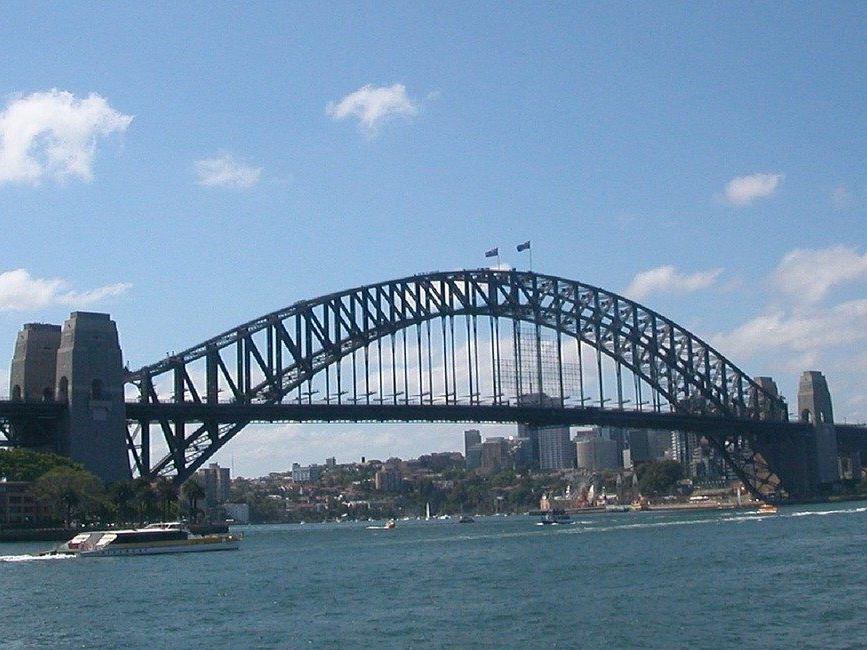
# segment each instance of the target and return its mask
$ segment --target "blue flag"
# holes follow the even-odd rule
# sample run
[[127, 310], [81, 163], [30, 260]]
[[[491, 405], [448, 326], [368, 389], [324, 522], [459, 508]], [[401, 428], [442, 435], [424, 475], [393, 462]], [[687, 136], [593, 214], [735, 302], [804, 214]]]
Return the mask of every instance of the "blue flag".
[[485, 257], [488, 258], [492, 257], [496, 257], [500, 254], [499, 253], [498, 247], [489, 250], [485, 252]]
[[519, 252], [530, 249], [530, 242], [529, 240], [521, 244], [517, 245], [517, 251]]

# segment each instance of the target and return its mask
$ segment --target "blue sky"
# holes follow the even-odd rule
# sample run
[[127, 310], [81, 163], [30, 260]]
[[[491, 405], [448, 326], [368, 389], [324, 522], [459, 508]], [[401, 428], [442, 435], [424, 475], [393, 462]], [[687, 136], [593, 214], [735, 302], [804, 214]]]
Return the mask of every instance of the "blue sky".
[[[0, 328], [10, 360], [16, 332], [24, 322], [62, 322], [75, 308], [110, 312], [119, 325], [126, 361], [136, 368], [265, 313], [323, 293], [424, 271], [483, 266], [485, 249], [500, 246], [504, 263], [526, 265], [513, 245], [531, 239], [535, 269], [626, 293], [695, 332], [752, 375], [773, 375], [792, 405], [801, 370], [820, 369], [828, 376], [838, 420], [867, 421], [867, 134], [867, 7], [861, 3], [331, 3], [69, 3], [8, 3], [0, 29]], [[256, 474], [329, 457], [408, 455], [460, 446], [460, 427], [317, 427], [310, 425], [243, 432], [220, 459], [234, 455], [238, 473]], [[8, 362], [0, 361], [0, 392], [7, 393]]]

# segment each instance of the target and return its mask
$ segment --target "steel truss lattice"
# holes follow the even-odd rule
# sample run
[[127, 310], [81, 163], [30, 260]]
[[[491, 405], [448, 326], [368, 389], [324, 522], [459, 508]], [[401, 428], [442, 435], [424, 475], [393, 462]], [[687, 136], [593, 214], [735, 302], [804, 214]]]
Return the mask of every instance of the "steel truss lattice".
[[[391, 405], [517, 405], [516, 395], [506, 395], [508, 358], [504, 334], [522, 322], [551, 333], [561, 369], [570, 339], [598, 397], [587, 396], [583, 374], [576, 409], [596, 404], [599, 408], [701, 415], [724, 423], [786, 419], [787, 407], [707, 343], [665, 317], [623, 296], [572, 280], [530, 272], [482, 269], [424, 274], [353, 289], [303, 301], [244, 324], [185, 351], [127, 374], [127, 383], [135, 384], [145, 416], [130, 424], [129, 443], [139, 475], [174, 474], [183, 481], [256, 417], [251, 415], [226, 423], [198, 415], [195, 420], [160, 406], [274, 405], [287, 404], [367, 405], [380, 410]], [[726, 426], [722, 435], [705, 434], [752, 490], [769, 492], [779, 488], [779, 482], [737, 427]], [[151, 461], [150, 422], [158, 422], [168, 452], [156, 462]], [[559, 396], [565, 397], [564, 379], [561, 370]], [[581, 359], [585, 349], [593, 351], [595, 358]], [[613, 376], [604, 377], [603, 368], [613, 369]]]

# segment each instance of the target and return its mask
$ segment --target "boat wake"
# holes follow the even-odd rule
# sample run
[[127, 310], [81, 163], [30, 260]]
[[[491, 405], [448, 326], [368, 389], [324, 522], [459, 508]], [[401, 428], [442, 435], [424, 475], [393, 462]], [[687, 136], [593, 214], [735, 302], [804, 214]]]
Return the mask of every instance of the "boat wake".
[[20, 562], [43, 561], [64, 560], [73, 558], [75, 556], [69, 555], [32, 555], [27, 554], [23, 555], [14, 555], [0, 556], [0, 562], [15, 563]]
[[838, 514], [851, 514], [867, 512], [867, 507], [859, 507], [857, 508], [853, 508], [829, 510], [796, 512], [792, 513], [788, 516], [794, 517], [815, 516], [822, 516]]

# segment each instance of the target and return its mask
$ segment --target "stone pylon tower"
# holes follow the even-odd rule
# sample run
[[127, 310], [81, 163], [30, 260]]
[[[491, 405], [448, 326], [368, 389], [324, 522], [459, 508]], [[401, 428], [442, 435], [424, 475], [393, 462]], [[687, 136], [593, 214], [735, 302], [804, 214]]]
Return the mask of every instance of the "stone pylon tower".
[[129, 460], [127, 454], [122, 353], [120, 349], [116, 325], [106, 313], [73, 312], [63, 326], [56, 358], [56, 380], [55, 399], [68, 403], [67, 414], [59, 435], [60, 451], [80, 463], [107, 483], [130, 478]]
[[798, 411], [800, 420], [816, 424], [822, 423], [833, 424], [833, 414], [831, 398], [826, 379], [820, 371], [804, 371], [800, 379], [798, 394]]
[[56, 366], [56, 356], [60, 341], [61, 328], [56, 325], [37, 323], [28, 323], [18, 334], [11, 368], [10, 385], [11, 399], [25, 401], [54, 401]]
[[[18, 334], [10, 374], [10, 398], [15, 401], [38, 402], [55, 401], [56, 366], [56, 356], [60, 342], [61, 328], [57, 325], [37, 323], [30, 323], [25, 325]], [[13, 424], [15, 439], [26, 447], [48, 451], [57, 452], [57, 437], [52, 422], [41, 422], [37, 420]]]
[[760, 420], [765, 420], [778, 421], [787, 419], [787, 414], [782, 412], [777, 402], [768, 399], [768, 396], [775, 398], [780, 396], [776, 382], [770, 377], [755, 377], [755, 380], [759, 387], [763, 389], [764, 393], [754, 390], [751, 394], [751, 405], [759, 415]]
[[800, 378], [798, 396], [798, 411], [800, 421], [812, 423], [815, 427], [814, 439], [815, 443], [816, 477], [819, 484], [832, 484], [840, 479], [837, 437], [833, 424], [832, 402], [826, 379], [820, 371], [805, 371]]

